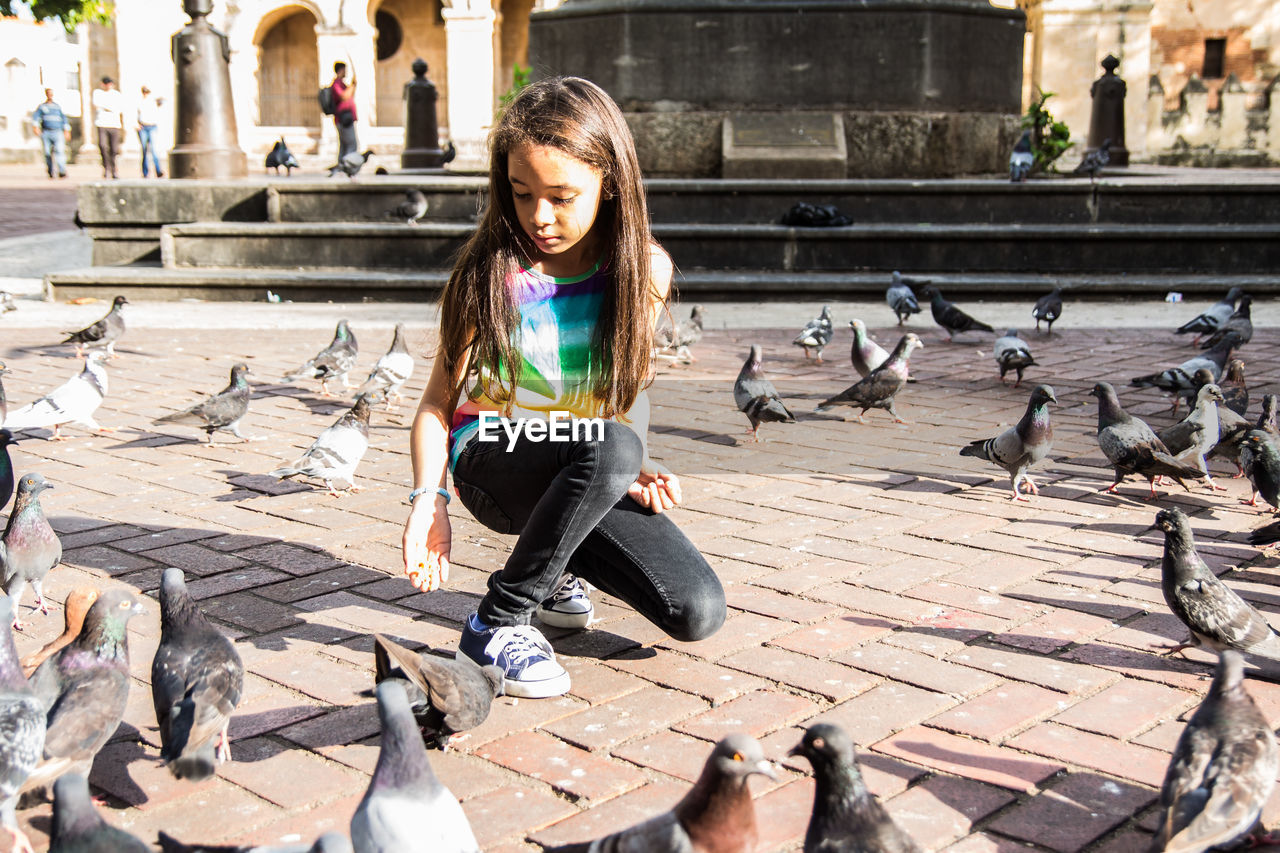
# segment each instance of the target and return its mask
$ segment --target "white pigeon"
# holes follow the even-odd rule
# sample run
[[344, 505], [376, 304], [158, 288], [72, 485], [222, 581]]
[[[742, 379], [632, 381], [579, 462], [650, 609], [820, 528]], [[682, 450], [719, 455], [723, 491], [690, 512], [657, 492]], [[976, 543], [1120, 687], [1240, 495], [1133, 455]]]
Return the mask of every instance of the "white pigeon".
[[369, 376], [356, 392], [357, 396], [374, 391], [380, 391], [386, 394], [386, 408], [392, 408], [392, 396], [398, 402], [403, 398], [399, 390], [411, 376], [415, 368], [415, 359], [408, 351], [404, 339], [403, 324], [396, 324], [393, 340], [389, 350], [378, 361]]
[[322, 480], [331, 496], [338, 497], [341, 493], [333, 484], [340, 483], [345, 491], [360, 491], [354, 480], [355, 470], [368, 449], [368, 428], [371, 405], [379, 397], [378, 391], [359, 396], [352, 408], [319, 435], [315, 441], [301, 457], [290, 465], [271, 471], [270, 475], [283, 479], [300, 475]]
[[86, 355], [83, 371], [48, 394], [9, 414], [2, 425], [11, 432], [52, 426], [54, 440], [64, 440], [59, 427], [69, 423], [76, 423], [96, 432], [110, 432], [114, 429], [100, 426], [92, 416], [108, 393], [108, 377], [102, 362], [107, 356], [103, 351], [92, 351]]

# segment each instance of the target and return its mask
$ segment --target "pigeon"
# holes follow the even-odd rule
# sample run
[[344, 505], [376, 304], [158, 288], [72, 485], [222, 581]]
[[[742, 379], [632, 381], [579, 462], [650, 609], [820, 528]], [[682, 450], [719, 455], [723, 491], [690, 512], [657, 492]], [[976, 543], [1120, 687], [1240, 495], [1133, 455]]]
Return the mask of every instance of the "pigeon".
[[31, 689], [18, 661], [18, 654], [9, 625], [14, 617], [8, 598], [0, 597], [0, 823], [14, 835], [13, 849], [32, 851], [31, 843], [18, 825], [15, 813], [21, 787], [41, 758], [45, 736], [45, 709]]
[[125, 323], [122, 311], [123, 305], [128, 304], [128, 300], [123, 296], [115, 296], [111, 310], [103, 318], [85, 328], [75, 332], [63, 332], [69, 336], [61, 343], [75, 343], [76, 357], [81, 357], [86, 347], [106, 347], [107, 358], [114, 357], [114, 344], [125, 331]]
[[1219, 406], [1218, 410], [1219, 430], [1220, 436], [1218, 442], [1206, 457], [1206, 460], [1214, 458], [1223, 458], [1235, 463], [1238, 469], [1235, 478], [1244, 477], [1244, 472], [1240, 457], [1240, 447], [1246, 434], [1253, 428], [1251, 424], [1232, 410]]
[[356, 853], [478, 853], [480, 848], [459, 802], [434, 774], [403, 687], [393, 679], [377, 685], [376, 692], [382, 733], [379, 757], [367, 790], [351, 819], [350, 834]]
[[761, 423], [771, 422], [794, 423], [795, 417], [786, 407], [772, 383], [764, 377], [761, 365], [762, 349], [760, 345], [752, 345], [750, 352], [733, 386], [733, 396], [738, 409], [747, 416], [751, 425], [750, 431], [754, 441], [759, 442], [758, 429]]
[[1049, 414], [1048, 403], [1057, 403], [1053, 388], [1042, 383], [1034, 388], [1023, 416], [1019, 422], [993, 438], [974, 441], [959, 450], [959, 455], [985, 459], [1008, 471], [1011, 476], [1012, 500], [1029, 500], [1019, 489], [1019, 482], [1025, 482], [1031, 494], [1038, 494], [1038, 488], [1027, 473], [1029, 467], [1045, 457], [1052, 448], [1053, 430]]
[[909, 358], [914, 349], [924, 346], [914, 333], [908, 333], [901, 338], [887, 361], [859, 381], [842, 392], [824, 401], [817, 407], [817, 411], [823, 411], [833, 406], [842, 405], [862, 408], [857, 417], [858, 423], [864, 423], [863, 416], [869, 408], [886, 409], [897, 423], [908, 423], [897, 414], [894, 405], [894, 399], [906, 383]]
[[1198, 479], [1202, 476], [1199, 471], [1176, 460], [1159, 438], [1145, 422], [1128, 414], [1120, 405], [1113, 387], [1109, 383], [1100, 382], [1088, 393], [1098, 398], [1099, 403], [1097, 437], [1099, 445], [1115, 471], [1115, 481], [1105, 491], [1113, 494], [1121, 482], [1129, 473], [1147, 477], [1151, 487], [1149, 499], [1156, 498], [1155, 479], [1159, 476], [1169, 476], [1189, 491], [1182, 478]]
[[1165, 533], [1161, 573], [1161, 587], [1166, 602], [1172, 612], [1189, 630], [1189, 640], [1166, 649], [1170, 655], [1188, 648], [1203, 646], [1218, 652], [1231, 649], [1273, 660], [1280, 660], [1280, 638], [1262, 615], [1216, 576], [1197, 554], [1190, 524], [1185, 514], [1175, 507], [1157, 513], [1154, 525]]
[[1244, 373], [1245, 363], [1239, 359], [1232, 359], [1226, 366], [1223, 377], [1219, 385], [1224, 398], [1224, 406], [1242, 417], [1247, 413], [1249, 402], [1249, 394]]
[[[1252, 468], [1254, 459], [1254, 445], [1245, 446], [1244, 441], [1250, 433], [1258, 431], [1260, 440], [1267, 441], [1269, 436], [1272, 443], [1280, 436], [1280, 430], [1277, 426], [1277, 398], [1273, 395], [1264, 395], [1261, 413], [1255, 426], [1228, 409], [1218, 409], [1222, 435], [1214, 453], [1236, 462], [1238, 469], [1237, 477], [1245, 477]], [[1256, 506], [1257, 491], [1255, 491], [1249, 504]]]
[[406, 199], [394, 208], [388, 210], [386, 214], [388, 217], [405, 220], [408, 225], [415, 225], [428, 211], [428, 201], [423, 192], [417, 189], [406, 190]]
[[1107, 138], [1102, 143], [1100, 147], [1086, 153], [1082, 160], [1073, 171], [1072, 174], [1088, 174], [1092, 181], [1100, 175], [1103, 168], [1109, 164], [1109, 150], [1112, 143], [1111, 139]]
[[250, 371], [245, 363], [238, 363], [231, 368], [228, 386], [222, 391], [208, 397], [203, 401], [183, 411], [161, 417], [153, 421], [153, 425], [172, 423], [197, 426], [205, 431], [211, 445], [214, 432], [221, 430], [227, 431], [244, 441], [253, 440], [240, 432], [239, 426], [248, 409], [251, 389], [245, 377]]
[[457, 155], [457, 150], [455, 144], [450, 140], [446, 142], [443, 154], [440, 161], [440, 165], [443, 166], [453, 161]]
[[96, 432], [113, 432], [114, 428], [100, 426], [92, 416], [108, 393], [108, 377], [104, 366], [100, 363], [104, 356], [100, 351], [87, 353], [82, 371], [48, 394], [9, 414], [3, 425], [13, 432], [52, 426], [52, 440], [65, 440], [60, 431], [63, 424], [76, 423]]
[[1234, 314], [1237, 302], [1243, 294], [1243, 290], [1239, 287], [1231, 287], [1224, 298], [1176, 330], [1174, 334], [1184, 334], [1192, 332], [1196, 334], [1193, 344], [1197, 344], [1203, 335], [1213, 333], [1220, 327]]
[[1061, 287], [1055, 287], [1051, 292], [1039, 298], [1033, 308], [1032, 314], [1036, 321], [1036, 331], [1040, 332], [1040, 323], [1043, 321], [1047, 323], [1046, 334], [1051, 334], [1052, 325], [1061, 316], [1063, 308]]
[[853, 366], [860, 376], [865, 377], [889, 359], [889, 353], [867, 335], [865, 324], [859, 319], [854, 319], [849, 321], [854, 337], [851, 349], [851, 360]]
[[1160, 800], [1161, 820], [1149, 850], [1153, 853], [1196, 853], [1211, 849], [1230, 849], [1254, 828], [1275, 785], [1280, 762], [1280, 750], [1270, 724], [1244, 688], [1243, 661], [1241, 655], [1230, 649], [1222, 651], [1209, 693], [1190, 718], [1177, 743], [1162, 785]]
[[2, 377], [9, 372], [4, 362], [0, 360], [0, 424], [3, 424], [7, 418], [8, 410], [7, 400], [4, 389]]
[[673, 327], [659, 328], [655, 333], [655, 344], [658, 350], [675, 350], [672, 358], [688, 363], [696, 360], [691, 354], [689, 347], [698, 343], [702, 336], [704, 328], [704, 307], [700, 304], [696, 304], [692, 307], [689, 319], [681, 322]]
[[282, 136], [273, 146], [270, 152], [266, 155], [265, 162], [266, 169], [273, 169], [277, 176], [281, 167], [286, 168], [287, 177], [291, 177], [291, 173], [294, 168], [300, 168], [300, 164], [294, 155], [288, 148]]
[[[37, 606], [45, 616], [50, 612], [42, 590], [44, 578], [60, 562], [62, 554], [61, 542], [45, 516], [40, 501], [40, 494], [53, 487], [39, 473], [29, 473], [22, 476], [18, 483], [16, 499], [0, 544], [0, 563], [5, 591], [11, 602], [15, 620], [20, 611], [21, 600], [28, 584], [34, 588]], [[12, 625], [21, 631], [27, 624], [16, 621]]]
[[1217, 444], [1220, 439], [1219, 412], [1218, 404], [1224, 400], [1217, 384], [1209, 383], [1200, 388], [1195, 406], [1185, 419], [1160, 431], [1158, 437], [1179, 461], [1188, 460], [1195, 462], [1210, 488], [1221, 490], [1226, 488], [1215, 485], [1208, 471], [1205, 457]]
[[977, 330], [994, 333], [994, 329], [990, 326], [975, 319], [945, 299], [937, 288], [930, 284], [920, 290], [921, 295], [931, 299], [931, 310], [933, 318], [938, 325], [948, 332], [948, 342], [952, 341], [955, 335], [973, 330]]
[[1275, 521], [1251, 531], [1248, 542], [1253, 545], [1260, 547], [1268, 546], [1280, 542], [1280, 521]]
[[748, 784], [751, 775], [762, 775], [776, 782], [777, 775], [758, 742], [747, 734], [735, 733], [727, 736], [716, 744], [697, 781], [681, 800], [670, 810], [599, 840], [549, 848], [548, 853], [638, 853], [747, 853], [755, 850], [758, 835], [755, 811]]
[[[899, 271], [895, 270], [892, 274], [892, 281], [886, 292], [886, 301], [895, 314], [899, 325], [903, 325], [905, 321], [912, 314], [920, 313], [921, 309], [912, 288], [912, 282], [901, 276]], [[925, 286], [930, 282], [926, 280], [918, 283]]]
[[86, 775], [77, 772], [64, 775], [53, 784], [53, 811], [49, 853], [151, 853], [151, 847], [127, 832], [107, 824], [98, 812], [91, 799]]
[[1016, 371], [1017, 378], [1014, 384], [1015, 388], [1020, 386], [1025, 368], [1036, 365], [1027, 343], [1019, 337], [1016, 329], [1009, 329], [1004, 336], [999, 337], [995, 340], [993, 354], [999, 368], [1001, 381], [1004, 385], [1006, 373], [1010, 370]]
[[0, 313], [7, 313], [18, 310], [13, 298], [9, 292], [0, 290]]
[[415, 359], [408, 351], [404, 338], [404, 325], [399, 323], [395, 326], [392, 344], [386, 354], [380, 357], [366, 381], [357, 389], [356, 396], [377, 391], [385, 394], [387, 409], [391, 408], [391, 398], [394, 397], [397, 402], [403, 398], [399, 391], [411, 376], [415, 368]]
[[867, 789], [855, 753], [853, 741], [843, 729], [833, 724], [818, 723], [808, 728], [800, 743], [787, 754], [804, 756], [812, 766], [815, 783], [814, 803], [803, 846], [804, 853], [835, 853], [839, 851], [857, 851], [861, 853], [920, 853], [921, 847], [895, 823], [874, 794]]
[[97, 753], [107, 742], [123, 719], [130, 685], [127, 627], [128, 619], [143, 612], [142, 604], [134, 594], [122, 589], [104, 591], [90, 608], [78, 637], [38, 667], [30, 680], [33, 690], [46, 709], [47, 730], [42, 761], [23, 786], [24, 791], [48, 787], [55, 779], [69, 772], [87, 775]]
[[273, 470], [269, 475], [284, 479], [300, 475], [322, 480], [330, 496], [337, 497], [342, 494], [333, 483], [338, 482], [344, 491], [356, 492], [362, 489], [355, 483], [354, 472], [368, 449], [368, 432], [370, 413], [373, 402], [378, 398], [379, 392], [364, 394], [357, 398], [353, 406], [332, 425], [322, 432], [304, 454], [290, 465]]
[[793, 341], [793, 345], [802, 347], [807, 361], [811, 350], [816, 350], [816, 362], [822, 364], [822, 352], [826, 345], [830, 343], [834, 333], [830, 306], [824, 306], [819, 317], [813, 319], [808, 322]]
[[1252, 297], [1246, 294], [1241, 297], [1236, 311], [1217, 329], [1210, 333], [1208, 338], [1201, 344], [1201, 349], [1209, 349], [1219, 344], [1229, 335], [1235, 334], [1239, 339], [1237, 346], [1243, 346], [1251, 340], [1253, 333], [1253, 326], [1251, 318], [1251, 309]]
[[1176, 367], [1160, 372], [1134, 378], [1130, 380], [1130, 385], [1136, 387], [1156, 387], [1174, 396], [1173, 412], [1176, 413], [1180, 399], [1179, 394], [1196, 388], [1192, 378], [1196, 371], [1201, 368], [1208, 369], [1212, 376], [1212, 381], [1217, 382], [1221, 377], [1232, 350], [1237, 345], [1238, 337], [1230, 335], [1218, 345], [1202, 354], [1187, 360]]
[[358, 356], [358, 343], [344, 318], [338, 322], [333, 339], [329, 345], [295, 371], [285, 376], [283, 381], [295, 381], [302, 378], [318, 378], [321, 382], [322, 392], [326, 397], [331, 395], [326, 383], [335, 378], [340, 379], [344, 387], [351, 387], [347, 380], [347, 375], [354, 366]]
[[[64, 632], [39, 650], [22, 659], [21, 663], [25, 674], [29, 677], [42, 662], [70, 643], [81, 631], [86, 614], [99, 594], [96, 588], [88, 586], [82, 586], [76, 588], [69, 593], [63, 606], [64, 614]], [[0, 596], [0, 600], [8, 600]]]
[[159, 594], [161, 614], [161, 636], [151, 667], [152, 696], [161, 740], [161, 757], [176, 778], [202, 781], [215, 775], [215, 758], [221, 762], [230, 758], [228, 730], [231, 715], [241, 698], [244, 676], [243, 664], [231, 641], [209, 623], [187, 590], [182, 570], [170, 567], [163, 572]]
[[237, 846], [235, 845], [192, 845], [182, 843], [161, 830], [158, 834], [158, 840], [162, 853], [354, 853], [351, 842], [343, 833], [331, 832], [321, 835], [312, 845], [300, 844]]
[[1241, 465], [1246, 475], [1253, 484], [1254, 489], [1250, 500], [1244, 502], [1251, 506], [1257, 506], [1257, 500], [1260, 495], [1274, 508], [1280, 509], [1280, 450], [1277, 446], [1276, 437], [1262, 430], [1255, 429], [1248, 432], [1242, 441], [1240, 449]]
[[432, 744], [443, 748], [467, 736], [463, 733], [480, 725], [487, 718], [494, 696], [503, 694], [504, 671], [495, 665], [480, 667], [467, 657], [445, 658], [429, 653], [414, 653], [381, 634], [374, 633], [375, 684], [393, 677], [404, 678], [414, 689], [405, 688], [411, 699], [420, 698], [424, 704], [420, 711], [415, 707], [414, 715], [420, 727], [430, 734]]
[[1014, 147], [1009, 159], [1010, 181], [1016, 183], [1025, 182], [1028, 178], [1034, 164], [1034, 155], [1031, 145], [1031, 130], [1024, 130]]
[[346, 174], [349, 178], [354, 178], [374, 153], [371, 149], [363, 152], [351, 152], [342, 157], [339, 161], [328, 169], [328, 176], [332, 177], [339, 172]]
[[13, 464], [9, 451], [9, 447], [17, 443], [10, 431], [6, 429], [0, 429], [0, 509], [6, 506], [13, 493], [15, 485], [15, 480]]

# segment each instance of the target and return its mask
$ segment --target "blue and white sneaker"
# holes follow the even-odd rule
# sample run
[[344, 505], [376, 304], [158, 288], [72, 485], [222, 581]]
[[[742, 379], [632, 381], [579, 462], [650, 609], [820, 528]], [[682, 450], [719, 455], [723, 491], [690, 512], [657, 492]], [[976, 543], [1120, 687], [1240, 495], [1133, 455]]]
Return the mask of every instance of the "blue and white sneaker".
[[502, 626], [477, 631], [469, 617], [465, 622], [456, 658], [467, 657], [481, 666], [494, 665], [503, 670], [505, 679], [504, 691], [506, 695], [525, 698], [548, 698], [565, 694], [570, 689], [570, 677], [566, 670], [557, 662], [551, 645], [537, 629], [530, 625]]
[[540, 621], [554, 627], [569, 629], [583, 629], [589, 626], [594, 614], [594, 607], [589, 598], [584, 584], [575, 576], [565, 573], [557, 590], [537, 607], [535, 614]]

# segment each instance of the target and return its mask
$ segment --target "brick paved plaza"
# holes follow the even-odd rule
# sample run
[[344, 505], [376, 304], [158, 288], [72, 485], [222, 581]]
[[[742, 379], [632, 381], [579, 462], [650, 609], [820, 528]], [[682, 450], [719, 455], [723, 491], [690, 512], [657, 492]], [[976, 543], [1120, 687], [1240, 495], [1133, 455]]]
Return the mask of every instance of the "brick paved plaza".
[[[625, 607], [596, 594], [598, 625], [576, 634], [546, 630], [574, 681], [569, 696], [547, 700], [498, 699], [491, 717], [453, 752], [432, 754], [433, 768], [460, 799], [485, 850], [512, 851], [596, 836], [665, 809], [688, 787], [716, 739], [736, 730], [757, 736], [781, 766], [780, 783], [754, 780], [763, 850], [798, 849], [813, 791], [806, 764], [784, 757], [807, 723], [822, 719], [843, 724], [859, 744], [868, 783], [905, 827], [929, 850], [1143, 850], [1154, 821], [1152, 805], [1183, 719], [1205, 694], [1209, 656], [1167, 660], [1151, 647], [1184, 637], [1159, 590], [1160, 541], [1144, 481], [1130, 480], [1116, 497], [1097, 493], [1111, 478], [1093, 438], [1096, 408], [1085, 393], [1098, 378], [1115, 382], [1128, 409], [1163, 427], [1169, 407], [1157, 391], [1124, 388], [1128, 378], [1187, 359], [1192, 350], [1168, 331], [1063, 328], [1050, 339], [1028, 334], [1040, 364], [1027, 379], [1052, 382], [1058, 396], [1054, 458], [1037, 472], [1043, 494], [1030, 505], [1009, 502], [1006, 477], [956, 450], [1017, 420], [1030, 390], [1000, 386], [985, 334], [949, 346], [936, 328], [916, 317], [926, 347], [912, 360], [917, 381], [898, 398], [906, 426], [873, 411], [865, 426], [811, 413], [818, 400], [850, 384], [844, 316], [823, 366], [807, 364], [789, 343], [795, 329], [724, 330], [712, 307], [696, 364], [664, 367], [654, 387], [652, 452], [683, 477], [686, 504], [674, 517], [706, 554], [726, 584], [731, 614], [723, 631], [703, 643], [675, 644]], [[377, 757], [378, 726], [372, 686], [371, 631], [447, 650], [512, 540], [486, 531], [454, 503], [454, 573], [444, 591], [420, 595], [400, 576], [398, 544], [410, 471], [407, 442], [412, 406], [374, 416], [361, 494], [335, 499], [307, 484], [279, 483], [264, 474], [303, 449], [343, 406], [307, 384], [281, 385], [277, 378], [329, 341], [329, 329], [173, 331], [134, 325], [119, 345], [99, 422], [118, 431], [99, 437], [71, 428], [66, 443], [27, 438], [13, 452], [18, 472], [38, 471], [56, 486], [43, 501], [64, 541], [64, 561], [45, 586], [58, 602], [77, 584], [126, 585], [153, 595], [164, 567], [180, 566], [208, 615], [235, 639], [248, 671], [244, 698], [231, 725], [233, 759], [205, 784], [179, 782], [160, 766], [147, 676], [159, 629], [155, 600], [131, 626], [134, 684], [125, 723], [96, 761], [91, 783], [107, 798], [106, 818], [150, 841], [161, 828], [185, 840], [269, 842], [346, 826]], [[1243, 541], [1265, 513], [1239, 504], [1248, 484], [1222, 476], [1226, 493], [1168, 491], [1160, 503], [1190, 512], [1203, 558], [1265, 612], [1276, 609], [1274, 565]], [[151, 428], [151, 420], [223, 387], [231, 363], [247, 360], [256, 392], [243, 428], [262, 441], [205, 445], [186, 427]], [[20, 405], [79, 369], [55, 328], [7, 329], [2, 350], [10, 405]], [[767, 371], [800, 419], [794, 425], [765, 425], [765, 444], [744, 443], [746, 420], [732, 405], [731, 383], [751, 342], [764, 345]], [[1276, 345], [1266, 329], [1243, 351], [1255, 403], [1275, 378]], [[34, 627], [17, 642], [24, 655], [62, 631], [61, 611], [44, 617], [23, 611]], [[365, 372], [390, 341], [390, 327], [354, 325]], [[1280, 722], [1280, 686], [1251, 678], [1247, 687], [1273, 723]], [[418, 355], [434, 350], [428, 308], [418, 309], [409, 342]], [[19, 813], [40, 849], [50, 824], [46, 805]], [[896, 341], [887, 307], [865, 316], [881, 344]], [[415, 400], [428, 373], [421, 362], [409, 388]]]

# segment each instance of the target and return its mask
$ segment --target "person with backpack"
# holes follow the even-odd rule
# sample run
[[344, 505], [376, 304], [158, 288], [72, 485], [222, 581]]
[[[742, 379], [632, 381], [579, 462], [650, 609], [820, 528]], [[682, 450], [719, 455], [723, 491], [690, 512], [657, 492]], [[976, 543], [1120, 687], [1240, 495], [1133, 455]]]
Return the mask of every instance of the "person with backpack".
[[335, 78], [328, 88], [331, 94], [330, 104], [326, 105], [322, 97], [322, 107], [331, 106], [339, 141], [338, 161], [341, 162], [346, 155], [357, 151], [359, 147], [355, 123], [357, 119], [355, 100], [356, 76], [352, 69], [350, 83], [346, 82], [347, 64], [339, 60], [334, 66]]

